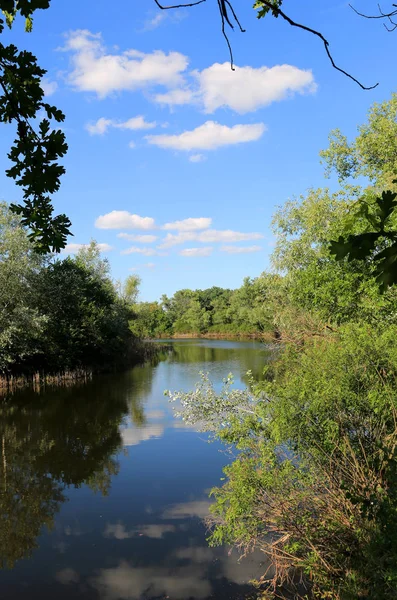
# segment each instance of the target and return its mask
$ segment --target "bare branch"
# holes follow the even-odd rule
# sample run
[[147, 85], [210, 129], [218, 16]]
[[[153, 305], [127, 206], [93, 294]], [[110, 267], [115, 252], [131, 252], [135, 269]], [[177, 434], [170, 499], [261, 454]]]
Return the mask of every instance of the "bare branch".
[[352, 80], [360, 86], [364, 90], [369, 90], [373, 89], [379, 85], [377, 82], [375, 85], [369, 87], [365, 86], [358, 80], [342, 68], [337, 66], [333, 58], [329, 49], [329, 43], [322, 33], [307, 26], [296, 22], [287, 15], [279, 8], [270, 2], [266, 0], [262, 0], [262, 3], [275, 13], [280, 16], [290, 24], [291, 26], [299, 28], [308, 32], [320, 38], [324, 45], [326, 52], [333, 67], [334, 68]]
[[161, 5], [159, 1], [158, 0], [154, 0], [156, 4], [161, 10], [165, 10], [176, 9], [187, 7], [192, 7], [200, 4], [206, 2], [206, 0], [199, 0], [195, 2], [186, 4], [175, 5], [165, 6]]
[[[378, 8], [380, 13], [379, 15], [369, 15], [359, 12], [355, 7], [350, 4], [349, 3], [349, 7], [358, 15], [364, 18], [369, 19], [380, 19], [389, 18], [389, 19], [394, 16], [397, 16], [397, 9], [393, 10], [388, 13], [384, 13], [381, 8], [380, 4], [378, 4]], [[391, 6], [395, 7], [397, 6], [395, 3]]]
[[232, 13], [233, 17], [238, 25], [241, 32], [244, 33], [247, 31], [242, 27], [238, 18], [234, 10], [232, 4], [228, 1], [230, 0], [225, 0], [225, 2], [229, 7]]
[[[335, 62], [329, 48], [329, 43], [322, 33], [312, 28], [297, 22], [292, 19], [270, 0], [261, 0], [262, 4], [268, 8], [275, 17], [280, 16], [292, 26], [304, 30], [321, 39], [324, 45], [325, 50], [333, 68], [352, 80], [364, 90], [369, 90], [373, 89], [379, 85], [378, 83], [372, 86], [365, 86], [360, 81], [345, 70], [338, 66]], [[233, 52], [226, 30], [226, 23], [233, 29], [235, 29], [229, 17], [228, 10], [229, 9], [234, 20], [237, 24], [241, 32], [245, 32], [237, 16], [230, 0], [217, 0], [219, 10], [221, 18], [221, 30], [224, 37], [228, 48], [230, 57], [231, 69], [235, 71], [234, 64]], [[397, 4], [391, 4], [396, 9], [388, 13], [383, 13], [379, 4], [378, 7], [381, 14], [373, 17], [359, 13], [354, 7], [350, 5], [353, 10], [361, 16], [368, 18], [388, 18], [393, 26], [391, 29], [384, 25], [388, 31], [393, 31], [397, 28], [397, 24], [392, 19], [393, 16], [397, 16]], [[207, 1], [205, 0], [199, 0], [193, 3], [168, 6], [164, 6], [160, 4], [159, 0], [154, 0], [157, 6], [163, 10], [174, 9], [184, 7], [192, 7]]]
[[[232, 48], [228, 37], [225, 30], [225, 19], [224, 12], [222, 8], [222, 0], [217, 0], [220, 13], [222, 26], [221, 25], [222, 33], [225, 39], [229, 50], [231, 70], [235, 70], [234, 66], [234, 62]], [[227, 21], [232, 29], [234, 28], [227, 17]]]

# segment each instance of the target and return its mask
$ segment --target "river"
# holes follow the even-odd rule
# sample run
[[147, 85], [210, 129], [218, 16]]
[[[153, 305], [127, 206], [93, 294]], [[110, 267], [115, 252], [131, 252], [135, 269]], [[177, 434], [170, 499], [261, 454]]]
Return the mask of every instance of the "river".
[[155, 360], [121, 374], [99, 376], [90, 382], [43, 391], [23, 390], [3, 399], [1, 404], [0, 435], [2, 448], [0, 495], [0, 600], [158, 600], [163, 599], [178, 600], [199, 599], [236, 600], [252, 596], [249, 580], [264, 573], [263, 556], [258, 552], [238, 562], [238, 555], [227, 548], [208, 548], [203, 520], [209, 508], [208, 490], [220, 482], [223, 467], [230, 460], [218, 443], [208, 443], [207, 436], [187, 427], [175, 417], [163, 390], [190, 390], [198, 380], [200, 370], [209, 372], [218, 386], [231, 371], [235, 376], [237, 386], [244, 386], [247, 369], [259, 376], [269, 355], [260, 342], [195, 339], [172, 341], [173, 351], [163, 353]]

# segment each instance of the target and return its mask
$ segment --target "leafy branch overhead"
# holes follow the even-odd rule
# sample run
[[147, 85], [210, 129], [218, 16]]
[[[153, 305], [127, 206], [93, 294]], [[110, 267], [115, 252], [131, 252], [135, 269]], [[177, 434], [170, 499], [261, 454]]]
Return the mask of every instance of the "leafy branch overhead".
[[[51, 120], [60, 123], [64, 121], [64, 114], [55, 107], [45, 102], [41, 81], [46, 71], [39, 66], [34, 55], [26, 51], [21, 51], [13, 44], [6, 46], [0, 42], [0, 122], [16, 124], [17, 134], [8, 156], [13, 164], [6, 172], [23, 190], [23, 204], [12, 204], [11, 209], [22, 217], [22, 224], [30, 229], [30, 238], [34, 241], [36, 250], [43, 253], [60, 250], [65, 246], [71, 223], [66, 215], [54, 216], [51, 196], [60, 188], [60, 178], [66, 171], [59, 161], [67, 152], [66, 136], [60, 129], [54, 130], [51, 125]], [[3, 33], [6, 23], [10, 28], [18, 13], [25, 18], [25, 30], [30, 31], [32, 27], [32, 15], [38, 9], [47, 9], [50, 5], [50, 0], [0, 0], [0, 9], [4, 15], [0, 20], [0, 33]], [[32, 126], [31, 121], [37, 119], [44, 112], [46, 118], [42, 119], [37, 129]]]
[[389, 190], [384, 192], [375, 201], [376, 206], [375, 213], [371, 212], [368, 204], [362, 200], [358, 216], [364, 217], [372, 230], [355, 235], [349, 235], [346, 239], [341, 235], [337, 241], [332, 241], [330, 245], [330, 251], [339, 262], [345, 258], [349, 261], [355, 260], [364, 261], [370, 260], [375, 266], [374, 273], [379, 284], [381, 291], [385, 291], [389, 286], [397, 283], [397, 231], [389, 229], [390, 225], [390, 220], [397, 206], [397, 194]]

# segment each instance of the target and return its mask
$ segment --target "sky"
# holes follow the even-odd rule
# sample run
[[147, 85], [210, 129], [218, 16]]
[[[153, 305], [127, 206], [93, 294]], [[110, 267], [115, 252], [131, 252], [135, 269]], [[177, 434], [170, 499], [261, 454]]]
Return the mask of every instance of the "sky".
[[[142, 278], [141, 299], [151, 301], [182, 288], [239, 287], [245, 276], [255, 277], [270, 267], [269, 258], [275, 241], [270, 224], [274, 210], [288, 199], [305, 194], [310, 187], [337, 186], [335, 181], [326, 180], [318, 154], [326, 146], [329, 132], [337, 127], [352, 138], [373, 102], [388, 99], [395, 88], [395, 34], [387, 33], [381, 22], [360, 19], [345, 3], [306, 0], [296, 3], [286, 0], [282, 8], [298, 21], [321, 31], [328, 38], [335, 61], [367, 85], [380, 84], [375, 90], [365, 91], [331, 67], [320, 40], [277, 19], [257, 20], [251, 1], [235, 0], [234, 7], [246, 32], [230, 31], [236, 69], [232, 72], [215, 0], [209, 0], [197, 7], [161, 12], [153, 0], [119, 0], [116, 5], [104, 0], [52, 0], [50, 10], [36, 12], [32, 34], [25, 33], [21, 19], [3, 38], [35, 53], [41, 66], [48, 71], [44, 83], [48, 101], [66, 113], [64, 128], [69, 147], [61, 189], [54, 197], [55, 211], [70, 216], [74, 236], [68, 239], [68, 254], [95, 239], [109, 262], [115, 279], [123, 279], [135, 272]], [[9, 163], [5, 157], [0, 172], [0, 200], [21, 202], [21, 190], [3, 174]], [[0, 151], [4, 158], [15, 133], [11, 126], [1, 126]], [[356, 9], [373, 13], [377, 4], [371, 0], [356, 0]]]

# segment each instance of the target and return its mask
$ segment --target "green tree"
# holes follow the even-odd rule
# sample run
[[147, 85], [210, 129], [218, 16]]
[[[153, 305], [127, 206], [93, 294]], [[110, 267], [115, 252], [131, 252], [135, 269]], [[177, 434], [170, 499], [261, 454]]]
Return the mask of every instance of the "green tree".
[[46, 320], [38, 308], [32, 305], [31, 296], [36, 284], [38, 273], [46, 264], [45, 260], [34, 251], [17, 216], [12, 214], [5, 203], [0, 203], [0, 372], [4, 372], [10, 364], [16, 366], [30, 360], [38, 351], [37, 342], [43, 330]]

